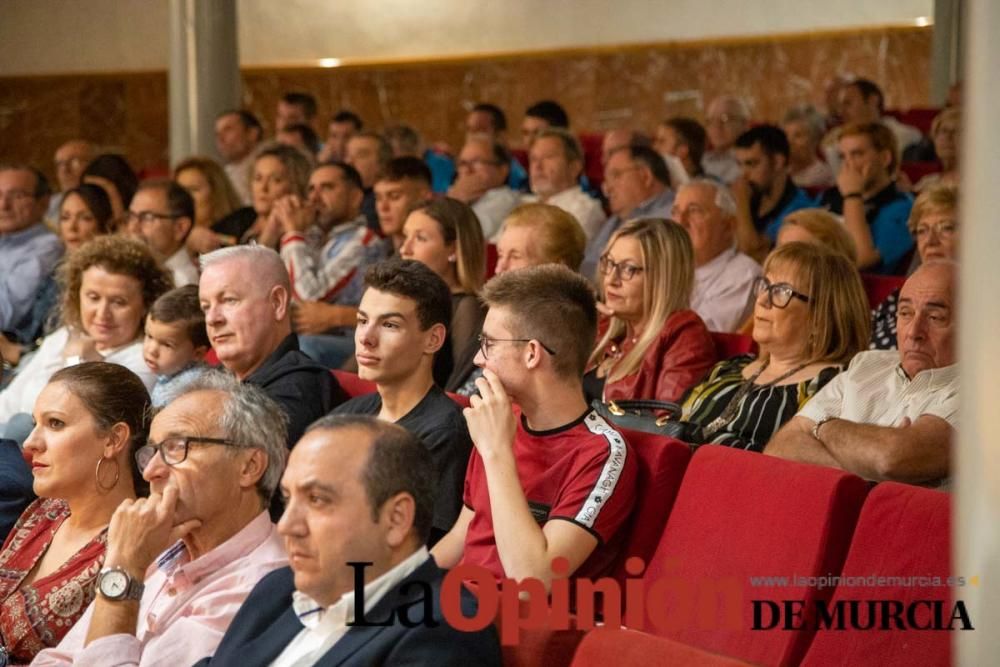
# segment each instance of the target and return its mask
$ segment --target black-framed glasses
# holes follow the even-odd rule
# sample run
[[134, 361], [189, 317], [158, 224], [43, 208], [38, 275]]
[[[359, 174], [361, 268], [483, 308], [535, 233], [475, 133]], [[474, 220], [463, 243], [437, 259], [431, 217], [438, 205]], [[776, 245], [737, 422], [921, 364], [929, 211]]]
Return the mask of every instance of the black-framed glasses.
[[598, 268], [602, 275], [610, 275], [617, 272], [621, 280], [626, 281], [633, 279], [637, 274], [643, 272], [645, 268], [624, 262], [615, 262], [606, 255], [602, 255], [598, 261]]
[[238, 446], [234, 441], [224, 439], [194, 436], [173, 436], [165, 439], [159, 443], [148, 443], [135, 452], [135, 460], [141, 472], [145, 469], [158, 452], [166, 465], [173, 466], [180, 464], [187, 458], [191, 443], [222, 445], [234, 447]]
[[766, 277], [759, 277], [753, 282], [752, 292], [754, 299], [758, 298], [762, 293], [767, 292], [770, 305], [779, 308], [783, 308], [787, 307], [793, 297], [807, 303], [812, 300], [809, 296], [795, 290], [792, 286], [787, 283], [771, 283]]
[[134, 212], [130, 210], [125, 212], [125, 216], [126, 222], [131, 223], [136, 220], [141, 224], [149, 224], [157, 220], [171, 220], [176, 219], [181, 216], [170, 214], [166, 214], [149, 211]]
[[542, 348], [551, 355], [555, 356], [557, 353], [543, 342], [537, 339], [504, 339], [492, 338], [480, 333], [477, 337], [483, 357], [488, 359], [490, 349], [494, 344], [504, 342], [510, 342], [527, 343], [533, 340], [537, 341]]

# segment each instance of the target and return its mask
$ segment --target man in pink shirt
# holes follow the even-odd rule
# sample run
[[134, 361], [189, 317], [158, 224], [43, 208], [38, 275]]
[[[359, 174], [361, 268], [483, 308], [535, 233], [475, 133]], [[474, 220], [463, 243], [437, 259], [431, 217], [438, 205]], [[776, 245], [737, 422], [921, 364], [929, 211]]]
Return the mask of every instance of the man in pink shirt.
[[283, 545], [266, 510], [281, 475], [287, 454], [285, 421], [281, 409], [258, 389], [214, 370], [194, 380], [152, 420], [149, 443], [136, 451], [136, 463], [151, 487], [150, 497], [124, 502], [113, 515], [108, 531], [106, 559], [98, 579], [98, 594], [93, 604], [58, 646], [36, 656], [35, 665], [189, 665], [214, 651], [232, 619], [251, 589], [265, 574], [288, 564]]

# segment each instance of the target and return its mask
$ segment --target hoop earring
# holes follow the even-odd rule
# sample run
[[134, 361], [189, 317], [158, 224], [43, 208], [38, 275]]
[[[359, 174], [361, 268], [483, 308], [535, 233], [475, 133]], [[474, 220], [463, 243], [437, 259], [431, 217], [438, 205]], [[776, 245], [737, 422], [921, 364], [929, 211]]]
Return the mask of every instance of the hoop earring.
[[[96, 483], [99, 491], [107, 493], [114, 488], [119, 480], [120, 476], [120, 465], [116, 459], [107, 459], [102, 457], [98, 460], [95, 472]], [[101, 483], [100, 471], [102, 464], [106, 461], [112, 461], [115, 467], [114, 478], [110, 485], [106, 486]]]

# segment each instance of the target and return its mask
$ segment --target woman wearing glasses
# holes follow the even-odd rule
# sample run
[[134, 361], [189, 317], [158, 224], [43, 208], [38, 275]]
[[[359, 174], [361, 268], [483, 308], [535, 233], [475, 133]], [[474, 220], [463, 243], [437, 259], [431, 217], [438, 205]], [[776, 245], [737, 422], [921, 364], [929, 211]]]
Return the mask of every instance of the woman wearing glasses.
[[172, 287], [170, 275], [160, 266], [144, 243], [115, 235], [98, 236], [66, 258], [60, 270], [60, 282], [63, 288], [61, 311], [62, 326], [45, 338], [40, 347], [0, 396], [0, 419], [5, 437], [23, 442], [31, 426], [30, 413], [39, 394], [57, 370], [86, 361], [104, 361], [123, 365], [140, 377], [148, 389], [155, 381], [155, 377], [144, 364], [142, 350], [143, 320], [148, 309], [157, 298]]
[[677, 223], [662, 219], [644, 219], [626, 222], [612, 235], [598, 264], [601, 279], [602, 312], [609, 317], [606, 331], [597, 343], [589, 362], [591, 368], [584, 380], [588, 397], [609, 401], [619, 399], [648, 399], [675, 402], [710, 369], [716, 358], [714, 343], [702, 319], [689, 308], [694, 279], [693, 249], [687, 232]]
[[865, 347], [869, 331], [867, 299], [857, 270], [849, 259], [842, 254], [813, 243], [793, 242], [774, 249], [764, 264], [764, 277], [757, 279], [753, 287], [754, 298], [753, 337], [762, 351], [759, 357], [744, 355], [717, 363], [705, 380], [691, 390], [684, 399], [682, 419], [700, 425], [702, 432], [700, 442], [722, 444], [760, 452], [773, 434], [787, 421], [820, 389], [845, 367], [854, 355]]
[[[958, 224], [957, 217], [958, 193], [956, 185], [942, 184], [928, 187], [917, 197], [911, 210], [909, 221], [910, 232], [916, 240], [918, 257], [921, 263], [937, 259], [958, 260]], [[898, 287], [886, 297], [872, 312], [872, 334], [869, 347], [873, 349], [897, 349], [896, 314], [900, 291]]]
[[84, 363], [58, 371], [40, 393], [33, 409], [36, 424], [23, 448], [34, 476], [33, 489], [40, 498], [28, 506], [7, 538], [0, 555], [0, 665], [6, 659], [15, 664], [28, 663], [42, 649], [56, 645], [80, 617], [94, 597], [94, 584], [104, 561], [108, 524], [115, 509], [125, 500], [132, 499], [146, 488], [132, 460], [136, 450], [147, 441], [149, 397], [141, 378], [119, 364]]

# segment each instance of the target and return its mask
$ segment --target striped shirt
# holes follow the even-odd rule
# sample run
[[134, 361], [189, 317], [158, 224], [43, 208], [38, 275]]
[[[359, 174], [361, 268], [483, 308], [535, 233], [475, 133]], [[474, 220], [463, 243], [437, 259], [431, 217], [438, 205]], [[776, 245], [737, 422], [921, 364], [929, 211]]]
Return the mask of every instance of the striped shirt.
[[[797, 383], [771, 386], [756, 385], [745, 394], [732, 418], [717, 430], [707, 442], [761, 452], [773, 435], [788, 421], [815, 395], [841, 371], [838, 367], [823, 368], [814, 378]], [[756, 359], [752, 356], [744, 355], [720, 362], [711, 371], [707, 378], [688, 392], [682, 403], [682, 419], [706, 427], [724, 413], [745, 380], [742, 374], [745, 367]]]
[[958, 364], [920, 372], [912, 379], [908, 378], [900, 365], [899, 351], [872, 350], [859, 353], [853, 359], [847, 371], [828, 384], [798, 415], [817, 422], [829, 416], [864, 424], [883, 426], [895, 426], [905, 417], [913, 421], [926, 414], [940, 417], [956, 429], [958, 421]]

